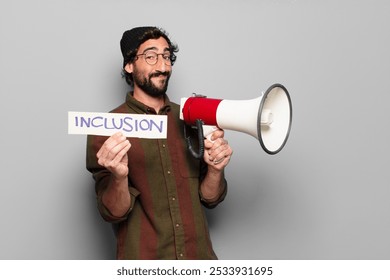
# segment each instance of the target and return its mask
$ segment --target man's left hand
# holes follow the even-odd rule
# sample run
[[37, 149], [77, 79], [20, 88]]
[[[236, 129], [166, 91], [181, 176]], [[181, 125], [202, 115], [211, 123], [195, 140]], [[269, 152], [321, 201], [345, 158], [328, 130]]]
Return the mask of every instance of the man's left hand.
[[229, 162], [233, 152], [231, 148], [228, 143], [228, 141], [224, 139], [224, 131], [219, 129], [212, 133], [210, 140], [205, 138], [204, 143], [205, 150], [204, 155], [204, 159], [208, 165], [212, 166], [215, 170], [223, 170], [224, 168]]

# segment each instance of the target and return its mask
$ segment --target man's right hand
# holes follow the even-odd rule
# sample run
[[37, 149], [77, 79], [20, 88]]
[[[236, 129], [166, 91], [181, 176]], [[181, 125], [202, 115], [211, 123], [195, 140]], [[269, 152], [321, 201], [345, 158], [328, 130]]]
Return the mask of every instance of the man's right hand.
[[97, 154], [98, 163], [109, 170], [112, 174], [116, 180], [121, 180], [127, 177], [128, 173], [128, 158], [127, 153], [131, 147], [131, 143], [127, 139], [121, 132], [117, 132], [106, 140], [100, 149]]

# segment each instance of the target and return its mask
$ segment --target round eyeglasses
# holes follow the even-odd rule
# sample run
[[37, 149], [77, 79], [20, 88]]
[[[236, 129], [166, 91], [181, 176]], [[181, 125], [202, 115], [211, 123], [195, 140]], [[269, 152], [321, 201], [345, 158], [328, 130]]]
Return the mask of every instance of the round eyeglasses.
[[136, 59], [138, 59], [139, 56], [144, 56], [145, 61], [150, 65], [155, 65], [157, 62], [160, 54], [165, 64], [166, 65], [170, 66], [173, 65], [176, 58], [176, 56], [175, 55], [168, 52], [162, 53], [157, 53], [153, 51], [147, 51], [149, 52], [144, 52], [146, 53], [136, 55]]

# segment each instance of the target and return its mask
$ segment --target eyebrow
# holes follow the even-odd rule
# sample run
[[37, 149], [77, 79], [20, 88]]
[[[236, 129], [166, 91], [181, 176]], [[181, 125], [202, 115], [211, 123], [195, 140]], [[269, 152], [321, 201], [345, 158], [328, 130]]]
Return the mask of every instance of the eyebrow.
[[[142, 53], [144, 53], [151, 50], [156, 51], [159, 49], [156, 47], [148, 47], [150, 48], [146, 48], [145, 51], [144, 49]], [[170, 48], [168, 47], [167, 47], [163, 50], [165, 51], [163, 52], [170, 51]]]

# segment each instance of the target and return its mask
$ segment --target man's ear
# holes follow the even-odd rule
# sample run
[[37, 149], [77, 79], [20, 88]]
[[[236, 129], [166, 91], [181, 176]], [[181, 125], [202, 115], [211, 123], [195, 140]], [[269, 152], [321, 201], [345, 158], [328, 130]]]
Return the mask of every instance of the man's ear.
[[130, 74], [133, 72], [133, 64], [131, 63], [127, 63], [124, 68], [124, 70]]

